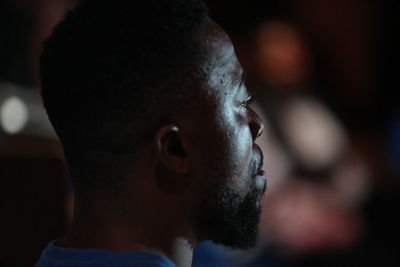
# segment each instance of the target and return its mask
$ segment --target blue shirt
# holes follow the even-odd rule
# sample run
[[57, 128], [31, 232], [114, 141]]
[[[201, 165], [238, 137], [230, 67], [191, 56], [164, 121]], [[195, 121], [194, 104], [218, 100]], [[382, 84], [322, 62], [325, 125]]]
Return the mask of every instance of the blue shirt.
[[39, 260], [34, 267], [88, 267], [92, 266], [101, 267], [108, 267], [112, 266], [125, 267], [135, 267], [139, 266], [158, 267], [176, 267], [175, 264], [166, 257], [160, 254], [145, 251], [129, 252], [115, 252], [99, 249], [78, 249], [61, 247], [54, 244], [55, 241], [51, 241], [43, 251]]

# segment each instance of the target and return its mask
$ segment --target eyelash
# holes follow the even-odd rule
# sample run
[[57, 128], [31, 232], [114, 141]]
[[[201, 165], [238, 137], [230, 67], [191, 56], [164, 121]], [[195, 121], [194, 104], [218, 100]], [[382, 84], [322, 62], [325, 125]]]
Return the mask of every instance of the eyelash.
[[241, 103], [240, 106], [245, 108], [249, 108], [250, 104], [254, 101], [254, 98], [251, 94], [247, 99], [247, 100]]

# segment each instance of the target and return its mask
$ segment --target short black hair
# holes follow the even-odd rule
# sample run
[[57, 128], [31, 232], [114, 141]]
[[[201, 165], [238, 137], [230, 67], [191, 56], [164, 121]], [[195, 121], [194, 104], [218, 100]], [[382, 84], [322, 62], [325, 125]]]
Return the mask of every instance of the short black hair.
[[199, 61], [201, 48], [195, 34], [207, 19], [207, 8], [201, 0], [149, 0], [143, 1], [121, 0], [88, 0], [82, 2], [80, 6], [66, 14], [65, 19], [58, 24], [49, 38], [45, 41], [41, 61], [41, 80], [43, 102], [51, 122], [62, 143], [75, 190], [79, 193], [109, 189], [123, 177], [140, 145], [153, 139], [155, 130], [169, 119], [171, 112], [182, 109], [187, 95], [196, 88], [200, 71]]

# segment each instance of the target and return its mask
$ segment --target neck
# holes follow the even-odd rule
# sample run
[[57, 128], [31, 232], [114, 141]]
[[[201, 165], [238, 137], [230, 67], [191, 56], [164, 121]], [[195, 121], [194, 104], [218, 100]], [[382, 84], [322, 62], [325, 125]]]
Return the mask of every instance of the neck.
[[194, 245], [181, 236], [183, 234], [176, 230], [180, 227], [177, 223], [175, 229], [171, 228], [173, 224], [166, 223], [160, 227], [160, 221], [165, 221], [165, 218], [141, 218], [140, 213], [132, 210], [132, 214], [140, 214], [131, 220], [123, 220], [119, 214], [105, 205], [101, 205], [101, 211], [93, 207], [75, 208], [75, 219], [69, 232], [60, 240], [59, 244], [64, 247], [85, 249], [90, 248], [95, 248], [118, 252], [139, 251], [149, 251], [165, 255], [174, 262], [179, 267], [191, 266]]
[[176, 263], [177, 267], [188, 267], [192, 265], [193, 253], [193, 246], [187, 239], [181, 238], [177, 238], [175, 241], [172, 258], [172, 260]]

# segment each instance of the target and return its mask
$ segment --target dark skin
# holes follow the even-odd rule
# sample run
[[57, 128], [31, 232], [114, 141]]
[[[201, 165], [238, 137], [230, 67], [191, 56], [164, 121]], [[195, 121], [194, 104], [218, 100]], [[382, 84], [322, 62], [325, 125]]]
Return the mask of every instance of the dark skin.
[[[254, 143], [263, 130], [263, 124], [255, 112], [248, 107], [249, 95], [243, 83], [243, 71], [236, 58], [232, 44], [226, 34], [212, 21], [208, 20], [198, 34], [199, 42], [206, 48], [207, 59], [203, 66], [207, 71], [207, 77], [202, 86], [202, 90], [190, 104], [195, 112], [176, 114], [171, 118], [171, 123], [160, 127], [154, 136], [154, 141], [150, 144], [144, 144], [136, 155], [136, 159], [133, 163], [134, 171], [129, 174], [118, 197], [110, 199], [95, 194], [76, 199], [75, 219], [71, 230], [58, 244], [62, 246], [77, 248], [97, 248], [114, 251], [127, 251], [148, 250], [162, 253], [174, 260], [177, 250], [184, 250], [187, 262], [179, 262], [178, 265], [190, 265], [193, 247], [199, 242], [208, 239], [215, 240], [213, 233], [215, 229], [209, 229], [198, 220], [200, 210], [209, 209], [202, 201], [206, 192], [214, 192], [216, 187], [222, 187], [234, 192], [238, 199], [244, 199], [252, 190], [257, 192], [257, 201], [254, 205], [258, 208], [260, 198], [265, 188], [265, 177], [261, 170], [262, 155]], [[217, 199], [220, 195], [212, 193], [211, 197]]]

